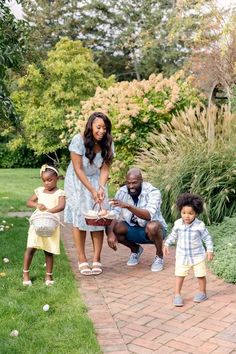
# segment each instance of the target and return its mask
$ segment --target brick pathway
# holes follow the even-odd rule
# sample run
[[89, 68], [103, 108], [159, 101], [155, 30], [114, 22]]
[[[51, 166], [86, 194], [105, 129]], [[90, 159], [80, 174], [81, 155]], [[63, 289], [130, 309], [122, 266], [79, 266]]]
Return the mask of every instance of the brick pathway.
[[[116, 253], [108, 247], [105, 239], [102, 255], [103, 267], [104, 271], [102, 275], [85, 277], [80, 275], [77, 268], [77, 259], [70, 227], [62, 228], [64, 245], [73, 270], [78, 281], [80, 291], [88, 310], [88, 314], [93, 321], [99, 343], [104, 353], [119, 354], [145, 354], [158, 353], [162, 354], [175, 353], [194, 353], [198, 354], [207, 353], [215, 354], [236, 353], [236, 285], [228, 284], [208, 272], [208, 300], [200, 304], [193, 303], [192, 299], [197, 290], [197, 283], [191, 275], [187, 277], [183, 287], [184, 307], [178, 309], [172, 305], [172, 301], [174, 282], [174, 250], [166, 261], [164, 271], [157, 273], [150, 272], [150, 265], [154, 256], [154, 248], [150, 245], [144, 245], [144, 251], [139, 264], [135, 267], [125, 266], [130, 251], [120, 244]], [[87, 253], [91, 261], [92, 248], [89, 236], [87, 241]]]

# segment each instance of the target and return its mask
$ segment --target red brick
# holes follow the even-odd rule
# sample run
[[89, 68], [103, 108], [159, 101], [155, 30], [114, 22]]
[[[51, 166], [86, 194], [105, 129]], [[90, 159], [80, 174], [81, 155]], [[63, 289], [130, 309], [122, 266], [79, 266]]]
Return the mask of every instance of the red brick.
[[[180, 342], [172, 340], [173, 341], [168, 342], [168, 346], [171, 347], [172, 347], [177, 350], [181, 350], [185, 352], [190, 353], [194, 352], [196, 349], [196, 348], [182, 342]], [[201, 351], [198, 352], [201, 353]]]
[[165, 346], [160, 346], [162, 347], [157, 350], [155, 350], [155, 354], [165, 354], [174, 353], [174, 348], [172, 348]]
[[148, 340], [153, 340], [157, 338], [158, 337], [159, 337], [165, 333], [164, 331], [161, 331], [157, 329], [152, 329], [150, 330], [141, 337]]
[[150, 340], [147, 340], [142, 338], [138, 338], [136, 339], [131, 343], [133, 344], [144, 347], [146, 349], [156, 350], [157, 349], [161, 346], [161, 344]]
[[207, 342], [209, 343], [205, 343], [197, 349], [200, 351], [198, 352], [202, 354], [205, 353], [212, 353], [213, 350], [217, 349], [217, 345], [212, 343], [211, 343]]
[[[229, 353], [233, 354], [232, 349], [230, 348], [222, 347], [218, 347], [217, 349], [210, 353], [213, 354], [231, 354]], [[236, 349], [235, 352], [236, 354]]]
[[152, 354], [153, 352], [153, 350], [152, 350], [138, 346], [134, 344], [128, 344], [128, 348], [129, 352], [133, 354], [133, 353], [138, 354]]

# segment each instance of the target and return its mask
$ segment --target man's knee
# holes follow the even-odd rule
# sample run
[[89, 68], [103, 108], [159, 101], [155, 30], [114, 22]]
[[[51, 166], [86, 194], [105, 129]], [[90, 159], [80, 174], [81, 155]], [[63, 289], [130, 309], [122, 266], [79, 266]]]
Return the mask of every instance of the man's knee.
[[119, 241], [124, 239], [128, 231], [127, 226], [123, 223], [125, 222], [117, 221], [115, 225], [114, 226], [113, 231], [117, 238], [118, 242], [119, 242]]
[[162, 224], [158, 221], [150, 221], [152, 222], [148, 222], [146, 226], [146, 234], [147, 234], [149, 239], [153, 241], [156, 240], [162, 240], [163, 233], [163, 229]]

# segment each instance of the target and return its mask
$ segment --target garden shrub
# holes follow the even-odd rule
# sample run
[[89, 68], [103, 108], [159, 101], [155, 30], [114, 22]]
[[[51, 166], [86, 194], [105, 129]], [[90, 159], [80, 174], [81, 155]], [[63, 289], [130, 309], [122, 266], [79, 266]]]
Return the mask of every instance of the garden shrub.
[[210, 269], [218, 276], [222, 278], [227, 282], [236, 283], [236, 221], [236, 214], [232, 218], [226, 217], [220, 225], [213, 225], [209, 227], [209, 231], [213, 237], [215, 257], [214, 257], [213, 261], [208, 264]]
[[43, 156], [39, 156], [37, 158], [32, 150], [27, 148], [25, 144], [13, 150], [5, 143], [0, 143], [0, 168], [13, 168], [32, 167], [30, 168], [39, 167], [44, 161], [44, 160]]
[[148, 80], [125, 82], [120, 82], [113, 85], [106, 89], [97, 88], [95, 96], [82, 103], [80, 115], [75, 112], [67, 115], [68, 134], [62, 134], [62, 139], [66, 144], [76, 132], [83, 131], [86, 122], [89, 115], [95, 111], [101, 111], [109, 116], [112, 122], [113, 128], [112, 132], [115, 142], [116, 158], [112, 166], [113, 178], [113, 182], [121, 183], [128, 167], [133, 164], [135, 155], [139, 149], [145, 145], [149, 133], [155, 129], [158, 129], [161, 122], [167, 122], [171, 121], [173, 115], [187, 107], [198, 103], [203, 99], [191, 85], [191, 79], [184, 80], [183, 73], [179, 72], [169, 78], [164, 78], [162, 74], [156, 75], [152, 74]]
[[165, 125], [161, 124], [161, 132], [156, 132], [149, 135], [149, 148], [142, 151], [136, 160], [137, 164], [152, 183], [160, 188], [162, 192], [162, 211], [167, 221], [173, 222], [179, 215], [175, 207], [175, 203], [178, 195], [184, 192], [191, 192], [200, 194], [205, 199], [205, 209], [202, 217], [207, 224], [214, 222], [219, 222], [223, 220], [224, 216], [231, 216], [236, 210], [236, 145], [235, 130], [236, 116], [231, 114], [228, 108], [224, 106], [219, 112], [215, 106], [208, 109], [199, 106], [195, 109], [191, 108], [173, 118], [171, 123]]

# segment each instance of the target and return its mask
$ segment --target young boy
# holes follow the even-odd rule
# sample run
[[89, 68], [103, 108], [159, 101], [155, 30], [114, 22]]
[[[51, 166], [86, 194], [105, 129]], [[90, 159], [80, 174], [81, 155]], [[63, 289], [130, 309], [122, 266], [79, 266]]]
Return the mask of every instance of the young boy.
[[[193, 268], [195, 276], [198, 278], [199, 288], [200, 292], [195, 295], [193, 301], [198, 303], [207, 300], [206, 287], [206, 268], [205, 261], [206, 253], [208, 261], [213, 260], [213, 245], [212, 240], [204, 223], [196, 217], [203, 211], [203, 201], [200, 196], [189, 193], [184, 193], [178, 197], [176, 205], [181, 214], [181, 218], [175, 221], [174, 226], [170, 234], [165, 241], [163, 253], [166, 257], [169, 253], [169, 246], [177, 242], [176, 253], [175, 276], [176, 276], [175, 293], [173, 304], [178, 307], [183, 306], [183, 299], [181, 296], [181, 291], [185, 276], [187, 276], [190, 269]], [[204, 248], [203, 241], [205, 245]]]

